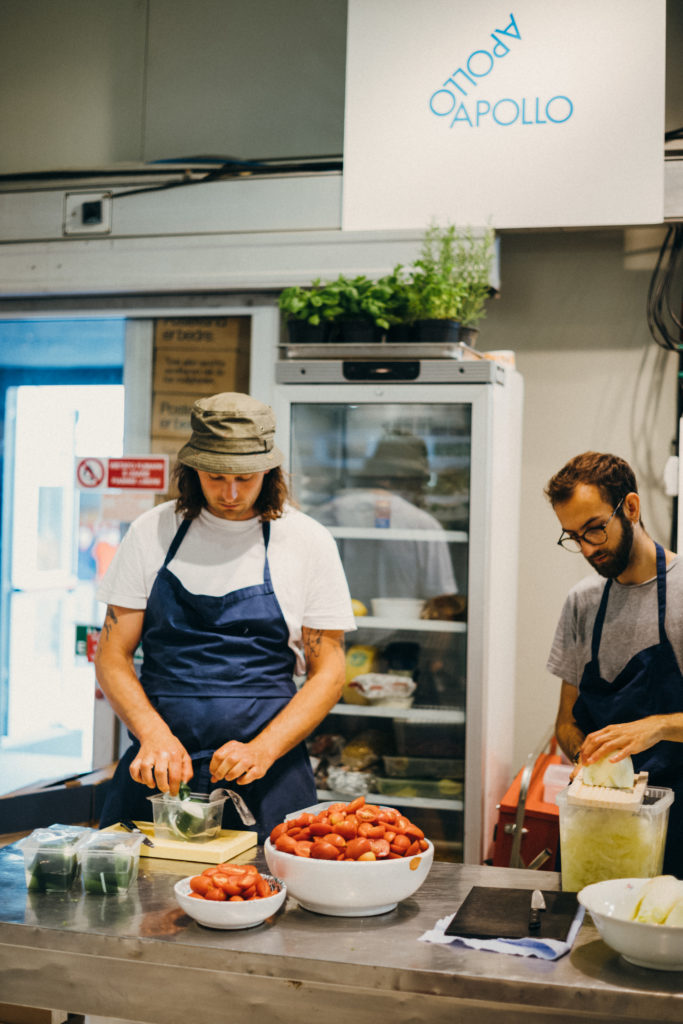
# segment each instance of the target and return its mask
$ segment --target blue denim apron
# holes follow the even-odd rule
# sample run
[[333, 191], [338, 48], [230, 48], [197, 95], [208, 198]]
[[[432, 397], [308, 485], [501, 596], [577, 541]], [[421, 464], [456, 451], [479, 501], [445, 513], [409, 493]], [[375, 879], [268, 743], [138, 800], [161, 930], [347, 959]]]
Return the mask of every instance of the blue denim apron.
[[[270, 522], [262, 523], [265, 554], [263, 582], [218, 597], [190, 593], [168, 568], [192, 522], [183, 519], [152, 587], [144, 618], [142, 641], [143, 659], [140, 681], [149, 699], [192, 758], [194, 774], [190, 784], [193, 791], [202, 793], [227, 784], [223, 781], [211, 784], [209, 766], [214, 751], [228, 740], [251, 741], [278, 713], [297, 691], [292, 677], [296, 657], [288, 645], [289, 631], [272, 585], [268, 556]], [[256, 826], [243, 826], [230, 800], [225, 803], [223, 828], [258, 828], [260, 842], [288, 812], [316, 803], [316, 789], [305, 745], [301, 743], [275, 762], [262, 779], [240, 786], [230, 783], [243, 798], [256, 819]], [[150, 788], [131, 779], [128, 768], [139, 750], [139, 742], [131, 735], [132, 743], [119, 762], [101, 813], [100, 828], [125, 818], [151, 820]]]
[[[656, 543], [657, 588], [659, 642], [634, 655], [612, 683], [602, 680], [598, 655], [612, 579], [606, 582], [593, 630], [590, 662], [585, 667], [579, 687], [579, 695], [573, 707], [573, 714], [580, 729], [587, 734], [611, 724], [624, 723], [657, 714], [669, 714], [683, 711], [683, 679], [665, 629], [666, 597], [666, 562], [663, 548]], [[669, 812], [669, 824], [663, 871], [683, 877], [683, 743], [660, 741], [652, 747], [632, 757], [635, 771], [648, 771], [648, 786], [667, 786], [674, 790], [674, 801]]]

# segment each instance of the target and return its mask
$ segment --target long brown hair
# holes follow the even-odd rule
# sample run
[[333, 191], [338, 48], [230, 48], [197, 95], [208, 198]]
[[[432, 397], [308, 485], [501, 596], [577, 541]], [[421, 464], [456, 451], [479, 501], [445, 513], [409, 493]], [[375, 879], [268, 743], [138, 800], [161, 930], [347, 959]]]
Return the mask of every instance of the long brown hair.
[[[172, 478], [178, 490], [175, 506], [175, 511], [182, 514], [185, 519], [195, 519], [207, 505], [196, 470], [179, 462], [174, 467]], [[286, 502], [291, 500], [285, 474], [279, 466], [266, 473], [261, 490], [253, 507], [263, 521], [271, 521], [281, 517]]]

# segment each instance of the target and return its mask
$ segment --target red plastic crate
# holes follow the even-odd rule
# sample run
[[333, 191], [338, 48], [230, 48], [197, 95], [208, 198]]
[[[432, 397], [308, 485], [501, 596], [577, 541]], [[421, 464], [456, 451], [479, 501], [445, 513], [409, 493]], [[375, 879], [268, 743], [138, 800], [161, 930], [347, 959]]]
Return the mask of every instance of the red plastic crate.
[[[541, 866], [542, 870], [555, 870], [559, 843], [559, 807], [543, 800], [544, 776], [547, 767], [552, 764], [560, 764], [562, 759], [559, 754], [545, 753], [538, 757], [533, 769], [527, 792], [523, 825], [526, 832], [521, 838], [520, 855], [524, 864], [528, 865], [545, 849], [550, 850], [550, 856]], [[521, 769], [500, 803], [498, 820], [495, 829], [493, 865], [505, 867], [510, 866], [510, 857], [514, 834], [505, 830], [505, 825], [514, 825], [516, 819], [523, 769]]]

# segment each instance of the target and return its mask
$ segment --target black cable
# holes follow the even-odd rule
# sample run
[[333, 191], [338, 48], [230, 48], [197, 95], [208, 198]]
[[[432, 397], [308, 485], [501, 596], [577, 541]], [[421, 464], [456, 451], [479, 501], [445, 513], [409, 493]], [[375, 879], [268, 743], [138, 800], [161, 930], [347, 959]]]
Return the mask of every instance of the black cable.
[[[675, 455], [681, 457], [679, 442], [679, 427], [683, 411], [683, 316], [680, 312], [683, 308], [680, 268], [683, 249], [683, 224], [671, 224], [668, 228], [659, 252], [648, 290], [647, 303], [647, 323], [652, 337], [659, 346], [667, 350], [677, 352], [677, 363], [676, 426], [672, 448]], [[679, 503], [682, 496], [677, 495], [672, 498], [672, 513], [670, 547], [677, 552], [678, 536], [677, 531]]]
[[[316, 158], [293, 158], [278, 160], [245, 160], [208, 157], [177, 158], [157, 161], [132, 171], [120, 172], [115, 169], [108, 173], [110, 178], [121, 174], [125, 177], [157, 173], [165, 165], [182, 177], [176, 180], [132, 188], [112, 194], [112, 199], [181, 187], [205, 184], [222, 179], [256, 175], [268, 175], [333, 171], [340, 171], [344, 165], [341, 157], [331, 156]], [[20, 173], [0, 175], [0, 182], [45, 181], [59, 181], [66, 177], [82, 179], [105, 176], [103, 171], [90, 171], [56, 172], [52, 171]], [[199, 177], [192, 177], [193, 165], [198, 163], [218, 163], [218, 165]]]
[[[649, 330], [656, 343], [666, 349], [678, 351], [682, 345], [680, 336], [683, 325], [680, 314], [675, 311], [672, 296], [676, 285], [683, 252], [683, 223], [668, 226], [666, 235], [659, 252], [655, 268], [650, 281], [647, 299], [647, 321]], [[676, 310], [680, 309], [680, 291], [675, 300]]]
[[175, 188], [205, 184], [224, 179], [259, 174], [285, 174], [295, 172], [342, 170], [342, 161], [338, 158], [332, 158], [323, 162], [313, 161], [297, 161], [293, 163], [269, 164], [258, 162], [231, 160], [224, 163], [210, 171], [200, 178], [194, 179], [187, 178], [183, 180], [163, 183], [156, 186], [151, 186], [114, 193], [111, 199], [116, 200], [126, 196]]

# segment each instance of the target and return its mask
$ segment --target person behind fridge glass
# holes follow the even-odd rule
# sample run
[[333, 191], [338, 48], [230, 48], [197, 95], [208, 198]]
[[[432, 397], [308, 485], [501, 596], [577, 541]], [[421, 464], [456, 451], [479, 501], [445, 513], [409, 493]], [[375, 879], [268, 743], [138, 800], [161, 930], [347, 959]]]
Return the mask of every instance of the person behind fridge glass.
[[[355, 628], [348, 588], [334, 540], [326, 528], [292, 506], [281, 466], [283, 455], [274, 444], [275, 422], [272, 409], [246, 394], [224, 393], [195, 401], [191, 414], [191, 438], [180, 450], [174, 475], [180, 497], [149, 510], [132, 523], [96, 595], [108, 605], [96, 656], [96, 677], [110, 704], [128, 728], [132, 743], [118, 764], [102, 813], [100, 828], [125, 818], [151, 820], [149, 796], [155, 789], [177, 795], [180, 784], [192, 780], [191, 790], [203, 793], [226, 783], [235, 784], [257, 821], [260, 841], [288, 812], [317, 802], [313, 776], [303, 741], [338, 700], [345, 679], [344, 632]], [[241, 826], [229, 801], [225, 806], [224, 827]], [[143, 657], [139, 680], [132, 659], [141, 641]], [[298, 691], [293, 680], [294, 671], [307, 677]]]
[[641, 519], [641, 505], [634, 471], [622, 458], [609, 454], [586, 452], [570, 460], [548, 483], [546, 492], [562, 528], [558, 543], [567, 550], [582, 554], [599, 575], [586, 578], [571, 589], [563, 608], [547, 664], [548, 670], [563, 681], [555, 729], [559, 744], [570, 759], [588, 765], [608, 755], [614, 763], [630, 755], [637, 771], [648, 771], [648, 785], [672, 787], [675, 797], [670, 810], [664, 872], [683, 875], [683, 678], [680, 667], [683, 662], [683, 560], [650, 538]]
[[[370, 607], [373, 597], [408, 597], [427, 600], [440, 596], [452, 596], [458, 592], [445, 532], [437, 519], [421, 507], [425, 486], [430, 476], [427, 446], [421, 438], [405, 433], [393, 433], [379, 438], [372, 453], [355, 472], [350, 473], [351, 485], [315, 510], [316, 519], [330, 527], [361, 527], [371, 529], [391, 529], [410, 533], [413, 539], [381, 540], [345, 538], [339, 544], [351, 595]], [[419, 539], [421, 533], [431, 539]]]

